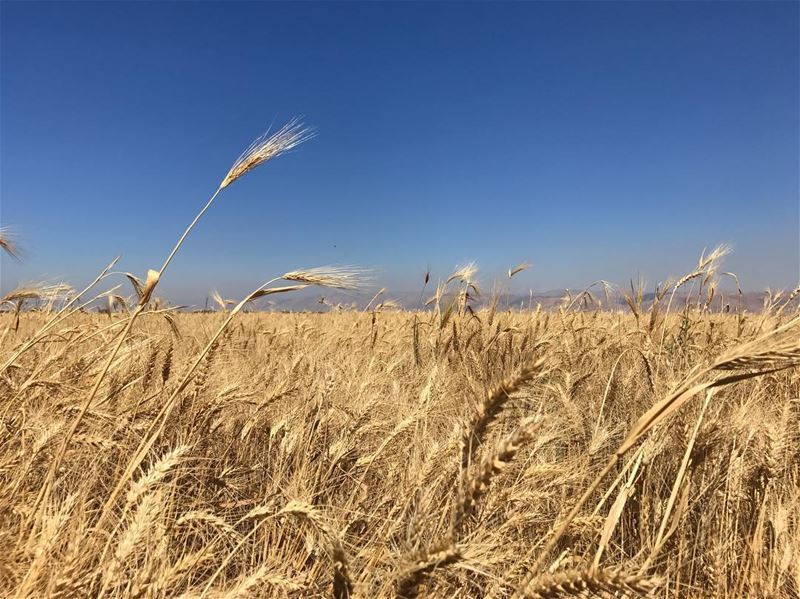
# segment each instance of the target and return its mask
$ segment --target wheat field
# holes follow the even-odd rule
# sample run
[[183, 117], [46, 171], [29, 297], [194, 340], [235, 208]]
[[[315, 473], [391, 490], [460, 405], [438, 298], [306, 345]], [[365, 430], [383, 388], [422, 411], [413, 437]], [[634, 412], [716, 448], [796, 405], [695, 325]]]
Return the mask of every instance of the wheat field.
[[[0, 581], [8, 597], [136, 596], [505, 597], [629, 596], [690, 597], [797, 597], [800, 541], [800, 379], [796, 368], [765, 372], [797, 362], [797, 328], [788, 329], [790, 345], [745, 346], [791, 320], [772, 314], [733, 316], [688, 309], [663, 319], [597, 311], [517, 312], [482, 310], [473, 315], [398, 312], [242, 313], [207, 352], [187, 385], [182, 379], [226, 315], [146, 313], [109, 368], [96, 399], [71, 437], [47, 498], [40, 497], [52, 463], [126, 316], [72, 315], [15, 360], [2, 377]], [[617, 460], [613, 458], [639, 417], [689, 379], [712, 383], [733, 373], [761, 375], [696, 392], [681, 409], [656, 425]], [[15, 331], [6, 313], [2, 360], [40, 329], [46, 315], [22, 313]], [[613, 464], [545, 556], [541, 552], [611, 456]], [[734, 363], [697, 377], [697, 369], [733, 351]], [[152, 440], [139, 464], [131, 464], [147, 439]]]
[[[365, 308], [291, 313], [248, 311], [263, 297], [310, 287], [357, 288], [364, 273], [346, 266], [295, 270], [263, 283], [236, 305], [220, 299], [216, 312], [188, 313], [167, 307], [154, 292], [183, 241], [223, 189], [257, 166], [308, 139], [310, 133], [294, 121], [270, 137], [260, 139], [239, 158], [164, 261], [144, 279], [108, 268], [83, 291], [68, 293], [61, 286], [20, 288], [3, 297], [0, 319], [0, 595], [4, 597], [376, 597], [556, 598], [561, 597], [799, 597], [800, 589], [800, 332], [797, 293], [771, 296], [761, 312], [747, 312], [734, 300], [718, 309], [720, 269], [725, 247], [704, 255], [687, 275], [647, 296], [640, 289], [623, 295], [625, 310], [588, 290], [551, 309], [510, 310], [500, 294], [480, 299], [473, 265], [458, 269], [434, 289], [426, 310], [406, 311], [376, 300]], [[102, 288], [113, 276], [132, 286], [133, 296]], [[5, 250], [16, 252], [9, 236], [0, 236]]]

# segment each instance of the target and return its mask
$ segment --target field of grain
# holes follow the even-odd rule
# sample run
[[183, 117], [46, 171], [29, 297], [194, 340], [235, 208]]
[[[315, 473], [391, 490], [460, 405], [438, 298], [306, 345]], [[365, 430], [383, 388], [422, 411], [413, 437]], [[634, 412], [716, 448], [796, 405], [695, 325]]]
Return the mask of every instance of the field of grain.
[[529, 311], [332, 312], [323, 314], [239, 313], [209, 348], [209, 342], [230, 314], [171, 314], [145, 310], [119, 349], [88, 408], [79, 416], [129, 315], [73, 313], [40, 334], [52, 313], [3, 314], [0, 445], [0, 585], [4, 597], [101, 597], [511, 597], [797, 597], [800, 586], [800, 385], [798, 329], [787, 310], [724, 316], [690, 304], [664, 317], [656, 307], [636, 314], [593, 310]]

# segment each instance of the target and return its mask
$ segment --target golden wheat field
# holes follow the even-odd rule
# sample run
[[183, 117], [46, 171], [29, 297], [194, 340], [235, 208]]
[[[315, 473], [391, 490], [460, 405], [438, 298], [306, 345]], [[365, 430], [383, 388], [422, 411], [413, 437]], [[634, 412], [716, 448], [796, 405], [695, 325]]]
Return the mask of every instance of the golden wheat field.
[[666, 316], [656, 308], [633, 304], [636, 314], [583, 309], [517, 312], [499, 310], [410, 312], [242, 313], [210, 344], [229, 314], [170, 314], [157, 310], [144, 311], [112, 360], [91, 405], [81, 412], [118, 334], [130, 318], [123, 314], [29, 313], [3, 315], [0, 441], [0, 580], [5, 597], [633, 597], [797, 597], [800, 586], [800, 379], [797, 325], [786, 310], [772, 309], [759, 314], [719, 315], [690, 302]]

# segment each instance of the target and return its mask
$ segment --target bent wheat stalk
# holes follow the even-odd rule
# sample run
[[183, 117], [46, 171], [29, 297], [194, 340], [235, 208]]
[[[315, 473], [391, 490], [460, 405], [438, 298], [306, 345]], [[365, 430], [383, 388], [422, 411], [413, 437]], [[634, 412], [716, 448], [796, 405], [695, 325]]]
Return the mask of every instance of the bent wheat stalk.
[[660, 584], [660, 579], [625, 574], [617, 571], [601, 570], [571, 570], [546, 577], [527, 588], [522, 596], [526, 599], [554, 599], [572, 597], [649, 597]]
[[[796, 330], [800, 321], [799, 317], [752, 341], [741, 345], [728, 352], [706, 368], [697, 368], [666, 397], [649, 409], [634, 425], [628, 435], [546, 543], [513, 597], [517, 599], [530, 596], [527, 591], [535, 581], [547, 557], [567, 530], [572, 521], [606, 476], [638, 441], [697, 394], [705, 391], [722, 387], [738, 382], [787, 369], [800, 364], [800, 336]], [[704, 380], [715, 373], [739, 371], [735, 374]]]
[[9, 227], [0, 227], [0, 250], [2, 250], [16, 261], [21, 261], [22, 255], [22, 251], [16, 242], [14, 233]]
[[417, 589], [427, 575], [437, 568], [446, 566], [460, 560], [462, 556], [462, 548], [454, 544], [448, 544], [442, 547], [427, 552], [416, 560], [399, 575], [396, 585], [397, 589], [397, 597], [401, 599], [412, 599], [417, 596]]
[[295, 119], [272, 136], [259, 138], [233, 165], [217, 189], [182, 234], [158, 271], [149, 270], [145, 284], [141, 290], [138, 305], [128, 318], [128, 322], [122, 331], [96, 379], [90, 392], [81, 407], [52, 462], [47, 476], [31, 512], [32, 515], [48, 497], [51, 490], [53, 481], [71, 439], [91, 405], [110, 367], [138, 317], [146, 308], [163, 274], [191, 231], [210, 207], [221, 191], [247, 172], [295, 147], [311, 137], [311, 132]]
[[518, 390], [526, 383], [535, 378], [540, 378], [546, 375], [545, 360], [541, 358], [532, 363], [524, 366], [502, 381], [483, 398], [471, 420], [463, 431], [461, 465], [462, 469], [468, 467], [477, 449], [483, 441], [484, 436], [488, 428], [502, 411], [514, 392]]

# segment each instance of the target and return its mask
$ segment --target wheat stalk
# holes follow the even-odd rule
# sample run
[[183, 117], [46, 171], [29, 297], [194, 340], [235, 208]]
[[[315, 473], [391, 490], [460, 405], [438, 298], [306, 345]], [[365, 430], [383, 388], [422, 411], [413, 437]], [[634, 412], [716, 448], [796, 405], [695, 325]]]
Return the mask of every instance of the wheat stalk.
[[111, 365], [138, 317], [147, 306], [162, 276], [189, 234], [213, 203], [221, 191], [237, 178], [267, 161], [290, 149], [308, 138], [304, 128], [297, 121], [292, 121], [273, 136], [264, 140], [257, 140], [234, 164], [220, 185], [184, 231], [158, 271], [148, 270], [146, 282], [141, 287], [139, 302], [137, 307], [129, 316], [125, 327], [119, 335], [116, 343], [109, 354], [103, 368], [97, 376], [93, 387], [82, 406], [53, 461], [49, 472], [35, 505], [40, 505], [47, 497], [50, 492], [54, 478], [71, 439], [92, 403]]
[[16, 242], [14, 233], [9, 227], [0, 227], [0, 249], [13, 258], [18, 261], [21, 261], [22, 255], [22, 251]]
[[462, 468], [466, 468], [483, 439], [486, 432], [491, 423], [496, 420], [513, 393], [520, 389], [524, 384], [535, 378], [544, 377], [544, 370], [545, 358], [540, 358], [529, 365], [521, 368], [488, 392], [479, 405], [469, 424], [465, 428], [462, 440], [462, 449], [461, 464]]
[[268, 132], [255, 140], [240, 156], [234, 163], [220, 184], [220, 189], [224, 189], [243, 175], [269, 160], [277, 157], [295, 148], [302, 143], [314, 137], [315, 133], [295, 117], [270, 136]]
[[660, 579], [624, 574], [615, 570], [570, 570], [553, 575], [545, 576], [532, 582], [519, 592], [519, 596], [525, 599], [558, 599], [572, 597], [588, 598], [593, 597], [649, 597], [660, 584]]

